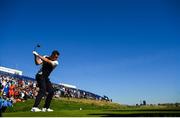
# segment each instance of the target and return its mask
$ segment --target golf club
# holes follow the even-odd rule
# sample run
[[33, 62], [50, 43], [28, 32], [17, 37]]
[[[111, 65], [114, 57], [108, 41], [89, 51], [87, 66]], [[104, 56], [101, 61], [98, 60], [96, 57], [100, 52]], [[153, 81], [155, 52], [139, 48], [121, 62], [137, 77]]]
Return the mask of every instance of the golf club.
[[41, 46], [38, 44], [34, 47], [34, 51], [37, 51], [35, 50]]

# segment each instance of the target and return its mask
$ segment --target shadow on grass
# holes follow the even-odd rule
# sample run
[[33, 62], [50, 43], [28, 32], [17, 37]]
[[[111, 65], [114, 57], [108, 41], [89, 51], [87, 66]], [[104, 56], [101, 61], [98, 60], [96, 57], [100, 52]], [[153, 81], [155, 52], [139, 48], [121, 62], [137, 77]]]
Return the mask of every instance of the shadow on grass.
[[130, 110], [123, 110], [125, 109], [121, 110], [106, 110], [109, 111], [115, 112], [113, 111], [118, 112], [133, 112], [131, 111], [135, 112], [136, 110], [136, 112], [141, 111], [141, 112], [145, 111], [143, 112], [149, 111], [153, 111], [151, 112], [157, 111], [155, 112], [160, 111], [166, 112], [169, 111], [175, 111], [173, 112], [178, 111], [180, 112], [180, 108], [178, 109], [144, 109]]
[[88, 114], [91, 115], [105, 117], [180, 117], [180, 113], [97, 113], [95, 114]]

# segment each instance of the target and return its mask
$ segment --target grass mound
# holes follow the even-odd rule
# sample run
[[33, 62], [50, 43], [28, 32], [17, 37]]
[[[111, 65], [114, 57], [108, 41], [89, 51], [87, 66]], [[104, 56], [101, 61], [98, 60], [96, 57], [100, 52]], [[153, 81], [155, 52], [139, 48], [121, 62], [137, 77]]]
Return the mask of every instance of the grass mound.
[[[119, 104], [107, 102], [105, 101], [99, 101], [83, 99], [77, 99], [71, 98], [69, 99], [65, 98], [62, 98], [58, 99], [53, 99], [51, 104], [51, 108], [55, 110], [55, 111], [64, 110], [80, 110], [80, 108], [84, 110], [92, 110], [96, 109], [100, 110], [113, 109], [119, 109], [124, 106], [119, 105]], [[24, 102], [21, 102], [14, 104], [15, 105], [11, 108], [9, 108], [5, 111], [8, 112], [29, 112], [32, 107], [34, 103], [34, 100], [30, 99], [32, 100], [28, 100]], [[42, 108], [44, 103], [44, 100], [42, 100], [40, 106], [38, 107]]]
[[[147, 116], [148, 117], [155, 116], [155, 117], [180, 116], [180, 107], [175, 107], [155, 106], [138, 106], [140, 107], [132, 106], [127, 106], [109, 102], [83, 99], [74, 99], [70, 98], [70, 99], [65, 98], [61, 98], [59, 99], [53, 99], [51, 104], [51, 108], [54, 109], [54, 112], [40, 112], [34, 113], [36, 112], [30, 112], [30, 110], [34, 104], [34, 100], [28, 100], [24, 102], [16, 103], [12, 108], [8, 108], [4, 114], [3, 112], [3, 117], [65, 117], [70, 117], [74, 116], [81, 117], [89, 117], [93, 116], [93, 117], [97, 116], [97, 117], [101, 116], [112, 117], [116, 116], [117, 117], [122, 117], [120, 116], [126, 117], [126, 116], [130, 117], [134, 116], [141, 117]], [[40, 108], [42, 108], [44, 103], [44, 100], [42, 100], [40, 106]]]

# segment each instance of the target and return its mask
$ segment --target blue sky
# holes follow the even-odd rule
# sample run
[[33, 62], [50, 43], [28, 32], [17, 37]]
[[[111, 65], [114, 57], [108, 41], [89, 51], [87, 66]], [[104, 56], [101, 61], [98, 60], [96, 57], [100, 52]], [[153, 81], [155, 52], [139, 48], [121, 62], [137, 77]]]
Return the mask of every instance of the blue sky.
[[51, 75], [51, 80], [56, 83], [65, 83], [75, 85], [79, 88], [93, 92], [102, 95], [106, 95], [113, 99], [114, 102], [125, 104], [135, 104], [140, 102], [140, 100], [145, 100], [149, 103], [180, 102], [180, 60], [180, 45], [180, 22], [180, 4], [178, 0], [102, 0], [48, 0], [15, 0], [10, 1], [0, 0], [0, 38], [1, 42], [0, 51], [1, 56], [0, 61], [0, 65], [21, 70], [23, 70], [24, 75], [33, 77], [39, 68], [34, 65], [32, 51], [37, 42], [42, 46], [38, 51], [42, 55], [50, 54], [52, 50], [56, 49], [60, 51], [61, 55], [59, 60], [60, 64]]

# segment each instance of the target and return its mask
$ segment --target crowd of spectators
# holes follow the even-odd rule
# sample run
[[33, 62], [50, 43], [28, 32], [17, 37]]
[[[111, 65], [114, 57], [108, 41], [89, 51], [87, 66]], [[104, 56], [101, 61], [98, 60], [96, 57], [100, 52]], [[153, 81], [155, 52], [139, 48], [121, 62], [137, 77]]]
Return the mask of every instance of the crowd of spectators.
[[[11, 106], [15, 103], [18, 102], [22, 102], [28, 99], [33, 99], [36, 97], [39, 88], [35, 85], [37, 85], [36, 81], [32, 78], [31, 79], [27, 79], [26, 77], [15, 76], [12, 74], [0, 72], [0, 109], [6, 108], [7, 106]], [[76, 98], [81, 98], [99, 100], [103, 100], [110, 101], [108, 97], [102, 97], [93, 93], [78, 89], [74, 88], [70, 88], [62, 85], [54, 84], [53, 85], [55, 89], [55, 93], [54, 97], [59, 98], [59, 97]]]
[[1, 72], [0, 75], [0, 109], [1, 111], [5, 111], [7, 107], [9, 107], [13, 106], [14, 103], [19, 102], [23, 102], [28, 99], [31, 98], [35, 98], [35, 97], [37, 94], [38, 88], [36, 86], [36, 81], [34, 81], [26, 79], [19, 78], [10, 74]]
[[0, 74], [0, 95], [3, 99], [4, 98], [8, 99], [14, 103], [26, 100], [29, 98], [34, 98], [37, 94], [37, 92], [36, 81], [33, 81], [25, 79], [21, 79], [11, 76], [7, 74]]
[[88, 99], [101, 100], [101, 96], [97, 95], [93, 93], [82, 90], [75, 88], [71, 88], [61, 85], [55, 85], [56, 90], [55, 95], [55, 97], [61, 97], [76, 98], [83, 98]]

